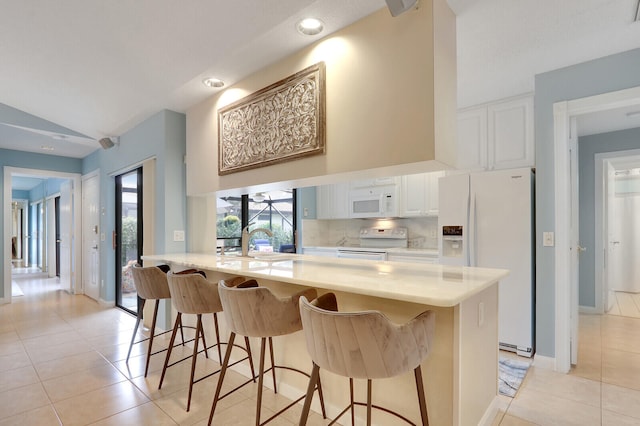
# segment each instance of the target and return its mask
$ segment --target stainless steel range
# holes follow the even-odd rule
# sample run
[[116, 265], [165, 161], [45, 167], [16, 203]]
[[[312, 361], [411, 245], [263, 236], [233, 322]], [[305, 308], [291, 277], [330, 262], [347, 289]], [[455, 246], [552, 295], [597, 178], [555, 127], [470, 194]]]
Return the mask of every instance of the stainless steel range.
[[393, 248], [406, 248], [408, 244], [408, 237], [407, 228], [401, 227], [394, 227], [380, 228], [375, 227], [371, 228], [361, 228], [359, 233], [360, 247], [343, 247], [338, 249], [338, 258], [344, 258], [374, 260], [386, 260], [387, 256], [386, 249]]

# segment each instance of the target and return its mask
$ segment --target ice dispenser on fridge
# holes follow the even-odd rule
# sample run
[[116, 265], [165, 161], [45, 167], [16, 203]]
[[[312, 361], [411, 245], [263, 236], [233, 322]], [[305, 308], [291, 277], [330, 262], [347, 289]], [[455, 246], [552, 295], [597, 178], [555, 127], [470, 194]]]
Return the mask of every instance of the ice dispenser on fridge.
[[462, 258], [464, 251], [463, 226], [442, 226], [442, 256], [450, 258]]

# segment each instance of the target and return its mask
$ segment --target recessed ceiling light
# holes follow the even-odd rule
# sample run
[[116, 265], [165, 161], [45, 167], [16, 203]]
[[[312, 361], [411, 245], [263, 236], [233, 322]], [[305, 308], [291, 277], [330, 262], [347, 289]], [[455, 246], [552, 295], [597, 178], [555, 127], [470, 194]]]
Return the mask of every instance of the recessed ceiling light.
[[298, 32], [305, 35], [316, 35], [322, 32], [324, 27], [324, 23], [320, 20], [316, 18], [305, 18], [298, 22], [296, 26]]
[[210, 88], [220, 88], [224, 86], [224, 82], [222, 80], [215, 78], [211, 77], [207, 77], [209, 78], [206, 78], [202, 81], [204, 85]]
[[54, 149], [54, 147], [53, 146], [45, 145], [41, 145], [41, 149], [47, 151], [53, 151]]

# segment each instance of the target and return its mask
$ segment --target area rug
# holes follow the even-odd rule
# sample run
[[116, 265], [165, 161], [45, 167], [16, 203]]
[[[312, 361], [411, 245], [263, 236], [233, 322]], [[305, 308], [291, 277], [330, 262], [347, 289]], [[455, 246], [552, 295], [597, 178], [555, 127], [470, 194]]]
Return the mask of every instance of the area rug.
[[514, 397], [522, 382], [525, 376], [530, 364], [526, 362], [521, 361], [504, 357], [500, 357], [499, 362], [499, 393], [509, 397]]
[[13, 281], [12, 282], [12, 297], [15, 297], [24, 296], [24, 294], [20, 287]]

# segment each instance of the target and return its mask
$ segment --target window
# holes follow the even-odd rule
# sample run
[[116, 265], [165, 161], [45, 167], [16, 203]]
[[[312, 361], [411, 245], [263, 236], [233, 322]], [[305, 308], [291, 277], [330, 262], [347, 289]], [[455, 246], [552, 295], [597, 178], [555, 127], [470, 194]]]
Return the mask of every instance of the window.
[[251, 250], [283, 252], [295, 252], [295, 190], [287, 190], [283, 191], [272, 191], [238, 197], [224, 197], [218, 198], [217, 224], [217, 239], [224, 240], [225, 252], [241, 250], [241, 235], [243, 227], [251, 224], [249, 229], [264, 228], [268, 229], [273, 233], [273, 237], [258, 232], [251, 236], [249, 246]]

